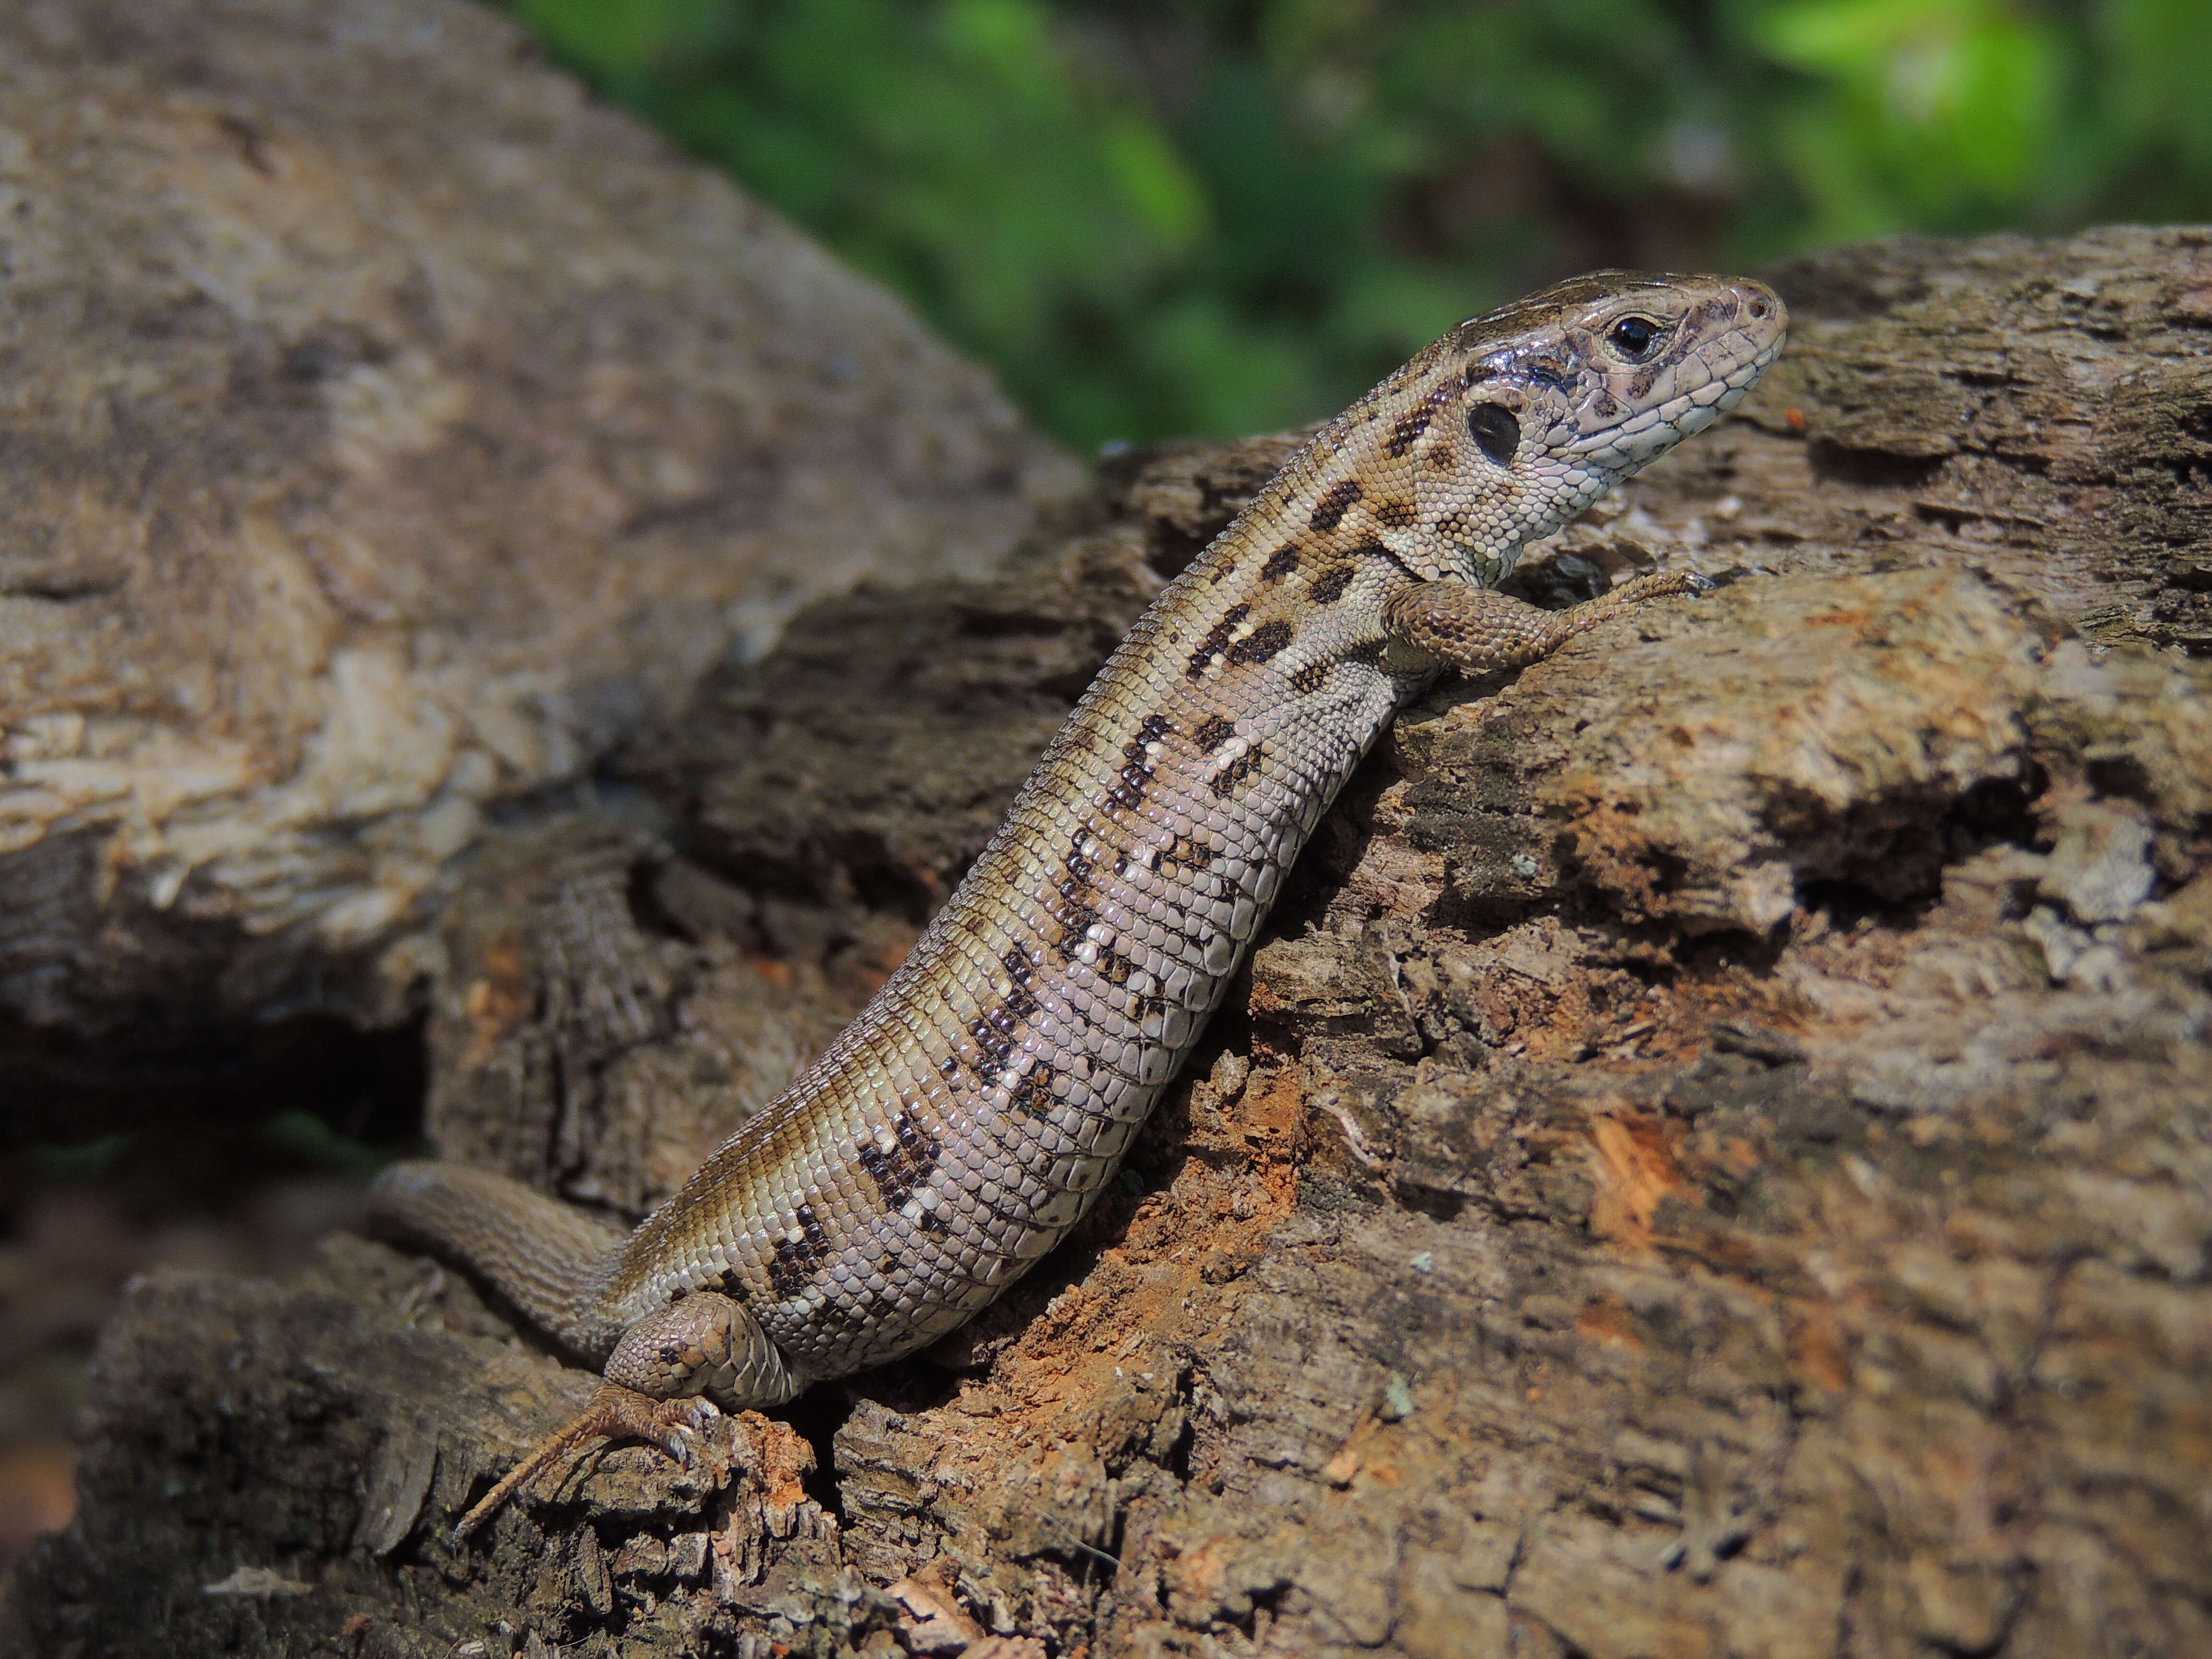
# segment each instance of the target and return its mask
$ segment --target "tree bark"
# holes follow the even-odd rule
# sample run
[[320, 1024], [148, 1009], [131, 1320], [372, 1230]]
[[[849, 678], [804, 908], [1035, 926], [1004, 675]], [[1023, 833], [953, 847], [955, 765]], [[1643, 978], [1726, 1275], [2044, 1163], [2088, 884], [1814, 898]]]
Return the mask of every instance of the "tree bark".
[[[433, 1264], [349, 1238], [289, 1285], [173, 1276], [143, 1284], [101, 1346], [76, 1526], [33, 1556], [9, 1610], [23, 1651], [483, 1652], [1527, 1656], [2063, 1656], [2211, 1650], [2212, 1082], [2212, 689], [2203, 666], [2212, 466], [2212, 234], [2114, 229], [2063, 241], [1897, 242], [1833, 250], [1771, 272], [1797, 319], [1790, 355], [1747, 407], [1541, 549], [1521, 586], [1561, 599], [1653, 560], [1736, 578], [1716, 595], [1640, 612], [1506, 682], [1444, 687], [1405, 716], [1316, 840], [1204, 1051], [1081, 1232], [980, 1321], [934, 1351], [726, 1430], [732, 1461], [680, 1475], [650, 1449], [611, 1450], [454, 1551], [443, 1532], [484, 1474], [574, 1408], [588, 1385]], [[1294, 440], [1178, 448], [1109, 470], [1089, 532], [1003, 580], [866, 594], [808, 611], [766, 661], [717, 673], [690, 714], [629, 751], [626, 774], [659, 813], [540, 823], [488, 854], [447, 914], [434, 1035], [434, 1132], [442, 1147], [627, 1214], [653, 1203], [863, 998], [975, 851], [1043, 739], [1146, 596], [1230, 517]]]
[[454, 862], [515, 804], [578, 782], [623, 738], [682, 710], [708, 669], [733, 648], [757, 651], [801, 605], [872, 576], [978, 575], [1000, 568], [1043, 504], [1080, 489], [1078, 469], [908, 313], [732, 186], [544, 65], [511, 21], [462, 0], [17, 0], [0, 9], [0, 1045], [38, 1031], [63, 1060], [113, 1060], [117, 1047], [315, 1010], [390, 1025], [417, 1005]]

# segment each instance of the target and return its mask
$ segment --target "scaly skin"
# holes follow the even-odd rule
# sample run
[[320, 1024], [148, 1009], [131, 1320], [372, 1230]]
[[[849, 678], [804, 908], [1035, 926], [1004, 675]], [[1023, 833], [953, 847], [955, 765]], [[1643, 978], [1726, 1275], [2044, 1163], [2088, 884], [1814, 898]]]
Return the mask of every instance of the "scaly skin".
[[479, 1270], [550, 1334], [603, 1366], [609, 1388], [470, 1514], [466, 1531], [555, 1455], [598, 1434], [643, 1434], [677, 1451], [708, 1409], [781, 1405], [810, 1385], [905, 1355], [962, 1323], [1022, 1274], [1083, 1217], [1196, 1041], [1313, 827], [1397, 709], [1441, 672], [1522, 665], [1637, 602], [1703, 586], [1690, 574], [1644, 577], [1574, 611], [1547, 613], [1492, 592], [1521, 551], [1737, 401], [1781, 349], [1787, 316], [1770, 290], [1744, 280], [1608, 272], [1572, 280], [1454, 329], [1321, 430], [1143, 616], [1093, 683], [1017, 797], [1007, 819], [901, 968], [834, 1045], [625, 1240], [499, 1176], [433, 1164], [400, 1165], [378, 1184], [378, 1212]]

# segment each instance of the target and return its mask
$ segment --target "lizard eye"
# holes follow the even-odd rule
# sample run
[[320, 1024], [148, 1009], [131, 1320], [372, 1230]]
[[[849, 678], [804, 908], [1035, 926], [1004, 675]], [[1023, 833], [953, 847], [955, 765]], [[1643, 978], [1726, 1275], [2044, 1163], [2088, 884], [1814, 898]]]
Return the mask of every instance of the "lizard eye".
[[1610, 331], [1610, 340], [1622, 356], [1632, 362], [1641, 361], [1650, 350], [1660, 332], [1658, 325], [1648, 319], [1630, 315], [1619, 320]]
[[1521, 435], [1519, 423], [1512, 412], [1495, 404], [1484, 404], [1469, 413], [1467, 422], [1474, 442], [1491, 460], [1501, 466], [1508, 465], [1518, 449]]

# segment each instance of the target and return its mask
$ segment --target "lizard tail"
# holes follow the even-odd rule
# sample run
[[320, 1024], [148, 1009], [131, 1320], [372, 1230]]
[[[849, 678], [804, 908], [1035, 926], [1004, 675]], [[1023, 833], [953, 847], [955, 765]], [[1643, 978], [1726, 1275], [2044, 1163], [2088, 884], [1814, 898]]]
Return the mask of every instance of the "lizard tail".
[[369, 1193], [369, 1215], [380, 1231], [423, 1243], [477, 1273], [538, 1326], [582, 1358], [602, 1363], [621, 1334], [620, 1327], [597, 1310], [598, 1292], [625, 1236], [616, 1228], [507, 1177], [459, 1164], [404, 1161], [382, 1170]]

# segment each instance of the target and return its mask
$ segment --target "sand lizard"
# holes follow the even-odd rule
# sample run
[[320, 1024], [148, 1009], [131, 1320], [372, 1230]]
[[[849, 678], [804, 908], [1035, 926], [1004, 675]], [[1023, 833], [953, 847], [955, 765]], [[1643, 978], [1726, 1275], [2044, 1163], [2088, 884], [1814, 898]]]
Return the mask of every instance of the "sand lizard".
[[587, 1413], [531, 1455], [463, 1519], [463, 1535], [556, 1455], [597, 1436], [640, 1436], [685, 1456], [687, 1437], [716, 1411], [782, 1405], [810, 1385], [906, 1355], [959, 1325], [1018, 1278], [1084, 1217], [1224, 995], [1302, 844], [1396, 710], [1447, 667], [1472, 672], [1528, 664], [1637, 603], [1706, 586], [1687, 572], [1646, 575], [1571, 611], [1545, 612], [1493, 592], [1522, 549], [1736, 403], [1782, 349], [1787, 313], [1771, 289], [1743, 279], [1605, 272], [1571, 280], [1455, 327], [1322, 428], [1148, 608], [1096, 678], [1016, 798], [1005, 822], [898, 970], [839, 1039], [628, 1236], [511, 1181], [455, 1165], [403, 1164], [381, 1176], [372, 1202], [382, 1218], [478, 1270], [543, 1330], [604, 1370]]

